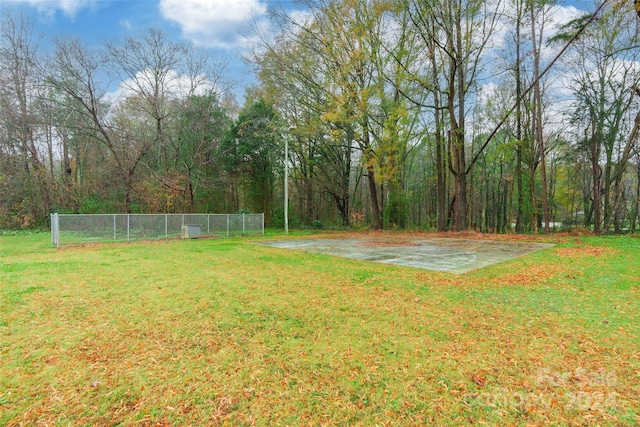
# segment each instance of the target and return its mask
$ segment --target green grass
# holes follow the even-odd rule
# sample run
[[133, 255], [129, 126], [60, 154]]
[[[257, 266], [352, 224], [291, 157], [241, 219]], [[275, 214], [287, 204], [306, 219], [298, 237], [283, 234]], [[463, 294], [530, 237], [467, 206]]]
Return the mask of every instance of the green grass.
[[52, 249], [47, 234], [0, 237], [0, 425], [426, 425], [583, 425], [636, 425], [640, 420], [640, 237], [556, 237], [557, 247], [460, 276], [253, 245], [246, 239], [200, 240], [90, 246]]

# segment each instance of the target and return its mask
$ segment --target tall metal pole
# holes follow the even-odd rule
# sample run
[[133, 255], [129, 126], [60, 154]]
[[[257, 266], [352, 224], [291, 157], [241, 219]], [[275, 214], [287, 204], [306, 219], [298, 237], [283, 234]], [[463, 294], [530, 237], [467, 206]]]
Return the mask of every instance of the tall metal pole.
[[285, 234], [288, 235], [288, 176], [288, 141], [289, 135], [285, 135], [285, 152], [284, 175], [284, 222]]

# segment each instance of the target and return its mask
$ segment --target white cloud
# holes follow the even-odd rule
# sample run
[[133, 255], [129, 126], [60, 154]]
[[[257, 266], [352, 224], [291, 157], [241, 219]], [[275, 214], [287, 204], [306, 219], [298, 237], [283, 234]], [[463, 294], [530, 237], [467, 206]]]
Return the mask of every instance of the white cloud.
[[[172, 99], [183, 99], [190, 95], [204, 95], [216, 89], [215, 84], [203, 76], [199, 75], [193, 80], [187, 75], [177, 73], [176, 71], [170, 70], [164, 80], [163, 90], [166, 97]], [[103, 101], [114, 106], [118, 106], [124, 102], [128, 98], [136, 96], [140, 90], [150, 93], [153, 93], [152, 83], [155, 79], [151, 70], [146, 70], [137, 73], [135, 79], [131, 78], [121, 82], [116, 90], [106, 93], [103, 98]]]
[[265, 15], [267, 10], [267, 3], [257, 0], [160, 0], [159, 6], [161, 14], [168, 20], [176, 22], [182, 29], [183, 36], [189, 39], [197, 46], [218, 47], [230, 49], [245, 46], [251, 41], [246, 35], [250, 30], [250, 23], [255, 19], [259, 19]]
[[79, 11], [86, 8], [95, 9], [97, 6], [98, 0], [7, 0], [16, 3], [25, 3], [35, 7], [43, 20], [49, 22], [55, 21], [57, 12], [60, 12], [73, 21]]
[[[541, 48], [541, 57], [543, 62], [553, 59], [562, 46], [556, 44], [549, 46], [547, 40], [557, 34], [565, 24], [587, 12], [588, 11], [579, 9], [574, 6], [564, 6], [559, 5], [545, 6], [544, 13], [538, 12], [537, 16], [538, 24], [535, 31], [540, 31], [540, 21], [544, 19], [544, 29], [543, 40]], [[491, 36], [487, 48], [491, 51], [489, 57], [500, 57], [505, 54], [500, 50], [512, 50], [513, 48], [515, 29], [515, 22], [512, 18], [516, 16], [515, 4], [507, 3], [504, 8], [505, 13], [499, 21], [495, 30]], [[524, 38], [530, 40], [530, 26], [529, 19], [530, 17], [527, 11], [524, 27], [520, 29]]]
[[541, 48], [541, 56], [543, 60], [551, 60], [557, 53], [561, 47], [559, 46], [548, 46], [547, 41], [558, 33], [564, 25], [568, 23], [572, 20], [584, 14], [585, 10], [580, 10], [571, 5], [567, 7], [555, 5], [555, 6], [550, 7], [548, 14], [549, 18], [544, 32], [545, 39]]
[[292, 10], [289, 14], [290, 19], [298, 24], [302, 26], [306, 26], [312, 23], [314, 17], [312, 13], [308, 10]]
[[500, 99], [499, 94], [500, 87], [494, 82], [489, 82], [480, 86], [478, 90], [477, 102], [482, 105], [486, 105], [491, 102], [494, 102]]
[[122, 19], [119, 21], [119, 25], [123, 28], [127, 30], [129, 30], [133, 27], [131, 23], [128, 19]]

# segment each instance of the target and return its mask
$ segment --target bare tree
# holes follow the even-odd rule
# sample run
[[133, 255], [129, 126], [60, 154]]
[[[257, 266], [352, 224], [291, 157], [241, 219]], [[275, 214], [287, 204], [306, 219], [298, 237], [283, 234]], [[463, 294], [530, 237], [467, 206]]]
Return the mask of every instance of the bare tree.
[[50, 71], [49, 83], [63, 94], [69, 102], [66, 106], [77, 118], [74, 131], [87, 136], [106, 149], [114, 172], [119, 178], [116, 182], [122, 186], [124, 209], [129, 213], [131, 209], [132, 197], [136, 174], [142, 160], [151, 148], [151, 141], [144, 138], [136, 138], [126, 126], [118, 118], [117, 107], [108, 103], [105, 98], [106, 88], [99, 85], [99, 73], [104, 64], [99, 56], [85, 48], [79, 40], [57, 40], [55, 53]]
[[138, 101], [132, 105], [151, 117], [155, 125], [155, 137], [153, 142], [159, 148], [160, 158], [160, 164], [163, 171], [167, 172], [170, 165], [167, 141], [165, 135], [166, 121], [170, 114], [169, 104], [172, 96], [181, 91], [180, 82], [175, 70], [182, 64], [186, 55], [186, 47], [170, 41], [165, 33], [156, 29], [150, 29], [139, 38], [127, 38], [123, 44], [108, 43], [106, 47], [106, 55], [111, 66], [110, 71], [132, 95]]
[[18, 225], [31, 225], [50, 211], [52, 204], [51, 192], [53, 184], [52, 178], [47, 168], [47, 163], [53, 164], [52, 140], [42, 131], [44, 118], [38, 108], [44, 93], [40, 71], [39, 40], [34, 34], [33, 24], [24, 16], [8, 14], [1, 16], [0, 27], [0, 106], [2, 126], [4, 130], [1, 142], [3, 175], [16, 184], [6, 190], [8, 199], [3, 201], [6, 207], [13, 205], [10, 209], [18, 209], [12, 214], [18, 217]]

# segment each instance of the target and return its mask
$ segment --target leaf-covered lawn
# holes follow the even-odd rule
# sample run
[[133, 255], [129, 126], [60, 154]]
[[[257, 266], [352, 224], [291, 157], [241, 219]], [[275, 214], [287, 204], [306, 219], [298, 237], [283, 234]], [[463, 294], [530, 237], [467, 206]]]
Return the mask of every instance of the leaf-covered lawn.
[[[0, 425], [269, 425], [520, 425], [565, 424], [636, 425], [640, 420], [640, 237], [550, 236], [556, 247], [468, 274], [454, 275], [252, 245], [247, 239], [177, 241], [51, 249], [46, 235], [0, 237]], [[391, 234], [392, 242], [416, 236]]]

